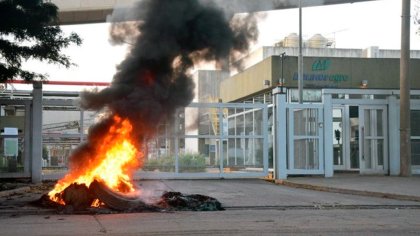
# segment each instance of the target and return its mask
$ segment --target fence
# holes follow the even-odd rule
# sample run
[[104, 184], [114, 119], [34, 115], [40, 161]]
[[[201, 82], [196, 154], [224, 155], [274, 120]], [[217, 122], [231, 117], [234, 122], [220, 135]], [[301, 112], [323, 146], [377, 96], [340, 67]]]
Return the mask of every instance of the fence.
[[[263, 104], [252, 104], [192, 103], [188, 107], [177, 110], [172, 119], [161, 123], [157, 126], [155, 139], [149, 140], [145, 149], [145, 156], [144, 165], [136, 174], [136, 178], [233, 178], [260, 177], [268, 175], [268, 119], [267, 106]], [[43, 177], [49, 179], [61, 178], [67, 171], [70, 152], [85, 138], [89, 125], [94, 123], [98, 114], [79, 110], [65, 103], [44, 109], [43, 115], [44, 119], [43, 126]]]

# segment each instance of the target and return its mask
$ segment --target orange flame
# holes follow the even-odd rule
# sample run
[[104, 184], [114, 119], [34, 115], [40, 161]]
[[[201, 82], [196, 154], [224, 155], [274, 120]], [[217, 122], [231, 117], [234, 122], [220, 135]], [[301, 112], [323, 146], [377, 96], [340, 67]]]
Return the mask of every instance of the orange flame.
[[132, 180], [132, 174], [140, 165], [140, 159], [144, 155], [136, 147], [133, 142], [131, 136], [133, 128], [129, 120], [115, 115], [113, 118], [113, 123], [105, 136], [103, 136], [101, 141], [96, 149], [95, 156], [90, 158], [85, 167], [81, 170], [74, 169], [56, 184], [53, 190], [48, 193], [50, 199], [64, 205], [64, 201], [60, 197], [60, 193], [73, 183], [84, 184], [89, 187], [92, 182], [96, 179], [104, 183], [110, 188], [116, 191], [124, 193], [134, 192], [135, 190]]

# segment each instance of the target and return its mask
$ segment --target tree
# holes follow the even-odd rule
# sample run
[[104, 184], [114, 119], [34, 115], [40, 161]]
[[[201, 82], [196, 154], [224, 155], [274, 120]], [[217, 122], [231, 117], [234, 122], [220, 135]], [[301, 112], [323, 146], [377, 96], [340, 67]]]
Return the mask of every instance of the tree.
[[66, 37], [58, 25], [58, 8], [54, 4], [38, 0], [0, 0], [0, 83], [19, 78], [29, 82], [35, 80], [42, 80], [48, 77], [44, 74], [36, 73], [22, 69], [22, 62], [33, 59], [49, 63], [62, 65], [69, 68], [72, 64], [69, 57], [60, 53], [61, 49], [65, 48], [72, 44], [81, 45], [81, 39], [77, 34], [73, 33]]
[[[414, 3], [414, 12], [413, 16], [414, 24], [415, 25], [419, 26], [420, 24], [420, 0], [415, 0]], [[420, 28], [417, 28], [417, 29], [416, 33], [420, 35]]]

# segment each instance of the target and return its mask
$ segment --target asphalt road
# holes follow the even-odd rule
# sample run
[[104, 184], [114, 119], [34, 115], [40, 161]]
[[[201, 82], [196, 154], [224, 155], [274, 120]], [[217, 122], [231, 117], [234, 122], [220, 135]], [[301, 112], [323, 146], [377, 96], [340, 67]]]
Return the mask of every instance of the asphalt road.
[[297, 209], [275, 209], [254, 208], [246, 209], [227, 210], [220, 212], [192, 212], [158, 213], [114, 214], [106, 215], [40, 215], [0, 216], [1, 235], [284, 235], [291, 234], [314, 235], [419, 235], [420, 227], [420, 210], [416, 209], [335, 209], [331, 210]]
[[34, 194], [10, 196], [6, 199], [0, 197], [0, 235], [291, 235], [419, 235], [420, 229], [420, 206], [418, 202], [402, 201], [370, 197], [340, 194], [299, 189], [276, 185], [260, 180], [184, 180], [180, 181], [172, 180], [166, 181], [145, 181], [141, 183], [144, 193], [152, 199], [166, 190], [205, 194], [217, 198], [226, 207], [226, 211], [208, 212], [169, 212], [117, 214], [79, 215], [59, 215], [49, 211], [27, 207], [24, 203]]

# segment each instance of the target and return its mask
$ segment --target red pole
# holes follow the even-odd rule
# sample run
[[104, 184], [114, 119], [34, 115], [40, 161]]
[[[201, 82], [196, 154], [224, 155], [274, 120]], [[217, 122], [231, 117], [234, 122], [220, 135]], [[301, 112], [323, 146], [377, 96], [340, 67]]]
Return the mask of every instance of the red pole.
[[[108, 86], [112, 83], [108, 82], [96, 82], [78, 81], [51, 81], [45, 80], [47, 81], [39, 81], [43, 84], [48, 85], [54, 85], [73, 86]], [[7, 82], [7, 83], [20, 84], [29, 84], [29, 83], [23, 80], [12, 80]]]

